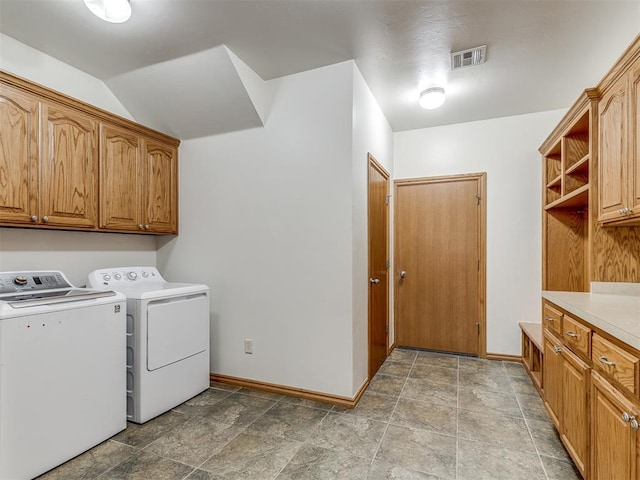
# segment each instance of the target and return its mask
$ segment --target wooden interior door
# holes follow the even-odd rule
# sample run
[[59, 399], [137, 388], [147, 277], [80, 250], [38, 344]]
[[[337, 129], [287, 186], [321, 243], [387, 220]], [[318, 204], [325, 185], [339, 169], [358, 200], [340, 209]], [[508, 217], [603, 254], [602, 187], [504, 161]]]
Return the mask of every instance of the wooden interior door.
[[464, 175], [396, 181], [396, 214], [395, 243], [396, 249], [395, 304], [396, 344], [403, 346], [485, 356], [484, 327], [484, 193], [485, 174]]
[[389, 290], [388, 277], [388, 232], [389, 228], [388, 211], [389, 176], [373, 157], [369, 154], [368, 193], [368, 207], [369, 289], [368, 313], [369, 319], [369, 378], [372, 378], [387, 357], [388, 347]]

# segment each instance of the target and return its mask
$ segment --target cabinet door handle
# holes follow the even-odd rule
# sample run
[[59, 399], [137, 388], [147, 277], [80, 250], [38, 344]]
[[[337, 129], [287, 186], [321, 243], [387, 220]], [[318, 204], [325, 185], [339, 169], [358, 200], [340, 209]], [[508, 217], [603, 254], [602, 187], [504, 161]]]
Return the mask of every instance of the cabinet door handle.
[[568, 332], [565, 332], [567, 336], [571, 337], [572, 338], [578, 338], [578, 335], [575, 333], [571, 331], [566, 331]]
[[48, 216], [43, 216], [42, 218], [43, 222], [46, 222], [44, 223], [48, 222], [49, 219]]
[[144, 227], [145, 230], [149, 230], [150, 226], [147, 224], [145, 224]]
[[621, 416], [623, 422], [628, 423], [631, 419], [631, 418], [627, 412], [623, 412]]
[[636, 417], [631, 417], [630, 423], [631, 427], [634, 431], [637, 431], [639, 427], [638, 421], [634, 418]]
[[141, 224], [138, 225], [139, 230], [143, 230], [143, 225]]
[[556, 354], [561, 352], [562, 350], [562, 348], [555, 346], [553, 348], [553, 352], [556, 353]]
[[615, 366], [615, 362], [613, 362], [606, 359], [608, 358], [601, 356], [599, 356], [598, 359], [601, 363], [607, 366]]
[[552, 317], [548, 316], [546, 316], [545, 319], [547, 321], [552, 322], [555, 320]]
[[38, 216], [34, 215], [31, 216], [31, 221], [33, 222], [37, 222], [38, 220]]

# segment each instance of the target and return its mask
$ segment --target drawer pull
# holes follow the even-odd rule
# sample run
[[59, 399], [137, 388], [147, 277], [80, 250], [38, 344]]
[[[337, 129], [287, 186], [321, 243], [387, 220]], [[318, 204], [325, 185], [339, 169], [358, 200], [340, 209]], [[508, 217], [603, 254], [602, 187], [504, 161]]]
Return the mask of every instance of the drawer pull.
[[561, 352], [563, 350], [559, 347], [555, 346], [553, 348], [553, 352], [556, 353], [556, 354]]
[[630, 423], [631, 427], [634, 431], [637, 431], [639, 427], [638, 421], [634, 418], [636, 417], [631, 417]]
[[555, 320], [552, 317], [548, 316], [547, 317], [546, 315], [545, 320], [551, 322]]
[[607, 366], [615, 366], [615, 362], [610, 361], [605, 357], [601, 356], [597, 358], [601, 363]]
[[623, 422], [628, 423], [630, 422], [631, 418], [627, 412], [623, 412], [621, 417]]
[[571, 337], [572, 338], [578, 338], [578, 335], [574, 332], [570, 331], [566, 331], [568, 332], [565, 332], [567, 336]]

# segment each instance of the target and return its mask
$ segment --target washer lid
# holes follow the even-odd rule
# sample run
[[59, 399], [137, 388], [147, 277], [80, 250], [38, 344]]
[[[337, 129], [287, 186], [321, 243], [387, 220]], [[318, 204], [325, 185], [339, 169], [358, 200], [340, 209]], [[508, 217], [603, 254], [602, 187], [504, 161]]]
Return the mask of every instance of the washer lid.
[[162, 283], [119, 286], [116, 289], [130, 299], [151, 299], [189, 295], [198, 293], [209, 292], [208, 286], [200, 284], [176, 283], [168, 282]]

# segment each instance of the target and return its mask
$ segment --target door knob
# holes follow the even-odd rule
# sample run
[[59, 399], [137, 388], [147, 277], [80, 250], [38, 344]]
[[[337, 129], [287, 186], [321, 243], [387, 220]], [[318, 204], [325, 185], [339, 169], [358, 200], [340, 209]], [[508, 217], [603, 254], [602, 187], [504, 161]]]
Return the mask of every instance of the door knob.
[[403, 278], [403, 280], [406, 276], [407, 275], [406, 271], [401, 271], [400, 274], [400, 278]]
[[379, 284], [379, 279], [377, 278], [370, 278], [370, 280], [369, 280], [371, 284], [375, 285]]

